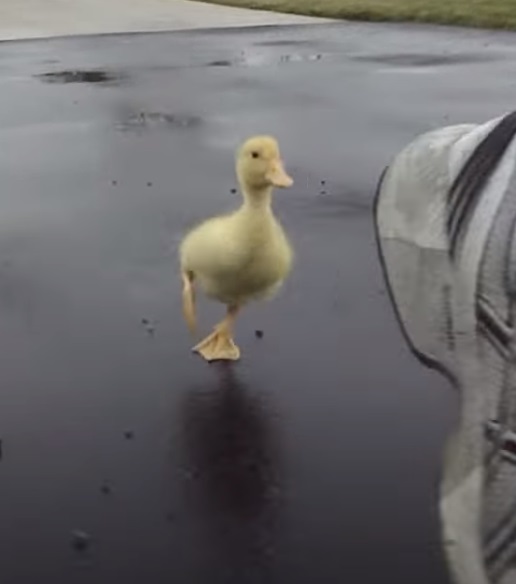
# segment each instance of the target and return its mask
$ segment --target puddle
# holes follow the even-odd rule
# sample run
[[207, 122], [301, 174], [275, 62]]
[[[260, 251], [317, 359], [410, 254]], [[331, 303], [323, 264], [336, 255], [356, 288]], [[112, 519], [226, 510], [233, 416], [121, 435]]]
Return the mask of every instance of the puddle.
[[231, 59], [223, 59], [205, 63], [201, 66], [208, 67], [254, 67], [274, 65], [286, 63], [313, 62], [321, 60], [328, 56], [321, 53], [296, 52], [281, 54], [265, 52], [252, 51], [247, 53], [243, 53]]
[[174, 114], [158, 112], [139, 112], [118, 123], [117, 128], [123, 131], [149, 129], [155, 127], [165, 127], [175, 129], [190, 129], [199, 126], [202, 122], [202, 118], [186, 114]]
[[265, 54], [255, 53], [243, 56], [238, 64], [242, 66], [264, 66], [281, 64], [286, 63], [292, 63], [313, 62], [322, 60], [324, 56], [319, 53], [293, 53], [278, 55], [280, 56]]
[[307, 62], [318, 61], [323, 58], [323, 54], [289, 54], [285, 55], [282, 55], [279, 60], [280, 63], [287, 62], [294, 62], [292, 63], [301, 62]]
[[99, 69], [97, 70], [67, 70], [44, 73], [36, 76], [47, 83], [59, 83], [63, 84], [76, 83], [103, 84], [110, 84], [119, 82], [123, 76], [119, 73], [111, 72]]
[[388, 65], [407, 67], [431, 67], [447, 65], [482, 62], [494, 60], [498, 60], [496, 56], [483, 54], [445, 54], [438, 55], [426, 54], [397, 54], [375, 55], [361, 55], [352, 57], [352, 60], [365, 62], [378, 63]]

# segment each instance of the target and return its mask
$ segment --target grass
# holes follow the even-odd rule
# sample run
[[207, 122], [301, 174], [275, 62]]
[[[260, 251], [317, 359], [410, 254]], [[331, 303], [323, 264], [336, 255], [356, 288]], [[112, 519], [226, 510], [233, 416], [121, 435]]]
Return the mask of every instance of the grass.
[[259, 9], [329, 18], [367, 21], [418, 22], [490, 28], [512, 29], [516, 31], [516, 0], [202, 0], [216, 4], [222, 4], [245, 8]]

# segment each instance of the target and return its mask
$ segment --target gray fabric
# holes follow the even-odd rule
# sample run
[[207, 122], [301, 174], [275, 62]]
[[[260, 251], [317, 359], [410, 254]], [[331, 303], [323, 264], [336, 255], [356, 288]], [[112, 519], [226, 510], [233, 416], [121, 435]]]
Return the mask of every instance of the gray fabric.
[[[493, 422], [486, 433], [485, 458], [484, 499], [481, 522], [487, 570], [493, 582], [510, 582], [508, 574], [512, 571], [512, 580], [516, 582], [514, 571], [510, 567], [516, 556], [516, 462], [508, 457], [503, 447], [503, 432], [516, 432], [516, 382], [514, 320], [516, 313], [514, 279], [516, 272], [515, 256], [516, 182], [513, 177], [491, 229], [489, 238], [482, 260], [477, 292], [479, 331], [479, 340], [485, 364], [490, 370], [490, 377], [493, 381], [487, 393], [486, 416]], [[498, 329], [494, 334], [490, 329], [494, 327]]]
[[[443, 541], [449, 558], [451, 571], [458, 584], [516, 584], [516, 341], [514, 330], [516, 323], [516, 138], [516, 116], [512, 115], [477, 126], [460, 126], [445, 128], [419, 137], [392, 161], [379, 186], [375, 216], [380, 255], [396, 312], [409, 344], [419, 358], [449, 375], [460, 392], [461, 407], [456, 429], [450, 438], [444, 459], [440, 506], [443, 528]], [[453, 192], [452, 186], [465, 170], [466, 186]], [[514, 456], [511, 455], [510, 431], [515, 432]], [[455, 212], [452, 239], [449, 232], [450, 214]], [[455, 240], [460, 242], [456, 256], [451, 249]], [[457, 204], [468, 211], [457, 213]]]

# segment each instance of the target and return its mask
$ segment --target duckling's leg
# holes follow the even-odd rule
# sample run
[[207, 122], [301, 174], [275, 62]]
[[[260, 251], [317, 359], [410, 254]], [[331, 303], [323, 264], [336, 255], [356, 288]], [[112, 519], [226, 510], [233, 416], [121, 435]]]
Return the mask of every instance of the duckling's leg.
[[192, 349], [208, 361], [223, 360], [230, 360], [237, 361], [240, 357], [240, 350], [234, 342], [232, 338], [232, 331], [235, 320], [239, 310], [238, 306], [228, 306], [227, 315], [222, 322], [215, 326], [214, 332], [207, 337]]
[[192, 272], [182, 272], [183, 287], [183, 291], [182, 295], [183, 299], [183, 314], [187, 324], [192, 334], [196, 334], [196, 320], [195, 299], [194, 276]]

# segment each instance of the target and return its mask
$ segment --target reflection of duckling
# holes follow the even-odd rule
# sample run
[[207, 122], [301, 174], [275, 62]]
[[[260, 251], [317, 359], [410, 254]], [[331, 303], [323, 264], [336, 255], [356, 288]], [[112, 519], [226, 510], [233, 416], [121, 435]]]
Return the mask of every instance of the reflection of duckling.
[[193, 229], [183, 240], [180, 250], [180, 257], [183, 281], [183, 306], [185, 319], [193, 332], [196, 326], [194, 285], [197, 280], [204, 292], [227, 306], [227, 316], [215, 327], [215, 331], [193, 348], [207, 360], [238, 360], [241, 352], [232, 339], [232, 328], [238, 312], [246, 302], [272, 295], [289, 273], [292, 262], [291, 248], [282, 228], [271, 210], [271, 195], [274, 187], [289, 188], [294, 182], [285, 172], [276, 139], [266, 136], [257, 136], [246, 141], [239, 151], [237, 159], [237, 173], [244, 200], [242, 206], [231, 214], [210, 219]]
[[229, 361], [213, 364], [214, 369], [208, 380], [188, 388], [180, 401], [174, 428], [180, 432], [175, 437], [175, 444], [180, 445], [181, 466], [194, 480], [184, 482], [185, 495], [192, 506], [192, 519], [199, 522], [200, 532], [208, 536], [197, 561], [204, 566], [199, 577], [190, 580], [202, 582], [212, 561], [222, 579], [217, 581], [238, 584], [253, 582], [267, 583], [273, 581], [272, 573], [275, 563], [274, 553], [283, 518], [284, 504], [283, 492], [284, 468], [281, 428], [277, 424], [277, 412], [272, 396], [255, 385], [249, 387]]
[[197, 492], [202, 498], [203, 508], [210, 509], [214, 519], [218, 516], [229, 522], [237, 520], [241, 532], [249, 519], [257, 527], [255, 522], [260, 518], [269, 521], [277, 510], [276, 504], [280, 501], [272, 495], [281, 491], [281, 452], [275, 425], [275, 417], [268, 396], [247, 386], [228, 363], [220, 363], [215, 370], [215, 376], [208, 386], [191, 387], [185, 394], [181, 409], [181, 422], [185, 444], [185, 467], [195, 475]]

